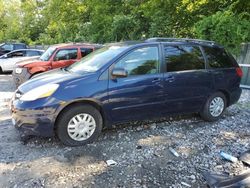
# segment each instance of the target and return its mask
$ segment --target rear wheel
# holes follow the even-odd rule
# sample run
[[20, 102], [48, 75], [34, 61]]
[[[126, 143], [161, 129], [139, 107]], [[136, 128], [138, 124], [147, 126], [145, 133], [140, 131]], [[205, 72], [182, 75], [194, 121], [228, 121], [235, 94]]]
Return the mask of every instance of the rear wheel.
[[97, 109], [90, 105], [77, 105], [69, 108], [60, 115], [56, 125], [56, 131], [57, 135], [59, 138], [65, 145], [74, 146], [84, 145], [89, 143], [93, 141], [98, 137], [101, 132], [103, 126], [103, 122], [102, 117], [100, 113]]
[[219, 119], [222, 115], [226, 107], [227, 102], [224, 94], [220, 92], [216, 92], [207, 99], [206, 103], [203, 108], [202, 112], [200, 114], [203, 119], [207, 121], [215, 121]]
[[0, 69], [0, 74], [4, 73], [3, 72], [1, 66]]

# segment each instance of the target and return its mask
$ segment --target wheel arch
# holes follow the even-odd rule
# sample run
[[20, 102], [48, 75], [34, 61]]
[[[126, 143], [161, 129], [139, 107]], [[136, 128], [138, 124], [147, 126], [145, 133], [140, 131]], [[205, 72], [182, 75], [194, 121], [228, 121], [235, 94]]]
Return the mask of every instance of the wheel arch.
[[226, 106], [228, 107], [230, 103], [230, 96], [229, 92], [223, 89], [219, 89], [221, 90], [218, 90], [218, 92], [221, 92], [225, 97], [227, 101], [226, 102]]
[[91, 100], [87, 99], [84, 99], [75, 101], [72, 102], [67, 104], [61, 109], [60, 110], [55, 120], [55, 123], [54, 130], [56, 129], [58, 120], [59, 120], [60, 116], [62, 116], [64, 112], [73, 107], [73, 106], [86, 105], [90, 105], [95, 108], [99, 111], [102, 117], [103, 121], [103, 127], [107, 126], [106, 125], [106, 119], [104, 111], [102, 105], [96, 101]]

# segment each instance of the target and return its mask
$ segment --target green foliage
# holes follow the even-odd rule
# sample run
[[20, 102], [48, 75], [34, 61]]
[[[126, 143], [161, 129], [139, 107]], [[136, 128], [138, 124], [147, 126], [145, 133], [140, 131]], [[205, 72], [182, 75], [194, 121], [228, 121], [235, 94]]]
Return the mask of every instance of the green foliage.
[[131, 39], [137, 37], [135, 36], [134, 36], [137, 24], [135, 19], [131, 16], [123, 15], [118, 15], [114, 16], [111, 27], [111, 34], [113, 37], [112, 39], [115, 41], [122, 41]]
[[220, 43], [236, 53], [240, 43], [250, 41], [248, 29], [250, 28], [250, 1], [244, 0], [145, 0], [48, 0], [0, 0], [0, 41], [15, 40], [19, 40], [31, 44], [50, 44], [73, 41], [78, 42], [82, 41], [102, 43], [115, 41], [134, 40], [140, 40], [145, 38], [158, 36], [163, 37], [186, 37], [201, 38], [215, 41]]
[[230, 11], [227, 11], [223, 12], [218, 12], [212, 15], [213, 16], [206, 17], [195, 24], [194, 29], [195, 34], [196, 33], [198, 38], [213, 40], [222, 44], [228, 49], [229, 49], [235, 54], [239, 53], [239, 48], [238, 48], [243, 41], [250, 41], [250, 34], [249, 30], [250, 26], [250, 22], [248, 18], [244, 18], [239, 14], [240, 15], [235, 15]]

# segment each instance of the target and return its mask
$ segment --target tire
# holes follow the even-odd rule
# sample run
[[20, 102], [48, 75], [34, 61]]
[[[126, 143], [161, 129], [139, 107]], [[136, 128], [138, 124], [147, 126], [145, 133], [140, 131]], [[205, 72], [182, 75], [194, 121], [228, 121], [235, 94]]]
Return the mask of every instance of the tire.
[[103, 124], [103, 119], [100, 113], [97, 109], [90, 105], [75, 105], [71, 107], [62, 112], [63, 113], [59, 115], [56, 125], [56, 134], [63, 144], [70, 146], [78, 146], [87, 144], [92, 142], [97, 139], [97, 138], [100, 134], [102, 130]]
[[[216, 92], [208, 98], [201, 112], [200, 111], [200, 116], [206, 121], [211, 121], [209, 122], [216, 121], [222, 116], [222, 115], [226, 107], [227, 102], [226, 98], [224, 94], [220, 92]], [[221, 101], [217, 103], [221, 104], [218, 108], [214, 107], [215, 108], [211, 107], [215, 105], [212, 105], [216, 103], [215, 101]], [[216, 110], [217, 108], [219, 110]], [[215, 110], [213, 110], [214, 108]]]
[[3, 74], [2, 68], [0, 66], [0, 74]]

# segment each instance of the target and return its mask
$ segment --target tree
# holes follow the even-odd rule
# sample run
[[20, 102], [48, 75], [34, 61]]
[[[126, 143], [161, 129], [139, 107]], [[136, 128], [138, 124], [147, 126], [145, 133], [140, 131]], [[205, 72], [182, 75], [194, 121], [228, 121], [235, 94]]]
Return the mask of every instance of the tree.
[[231, 11], [219, 12], [203, 19], [196, 23], [194, 27], [194, 30], [197, 36], [200, 38], [206, 39], [213, 40], [222, 44], [226, 47], [231, 51], [236, 54], [238, 53], [240, 49], [238, 48], [242, 42], [246, 41], [250, 41], [250, 35], [249, 31], [250, 25], [249, 19], [243, 18], [242, 19], [242, 15], [236, 15], [231, 12]]
[[250, 40], [248, 31], [250, 19], [250, 1], [242, 0], [143, 0], [46, 0], [0, 0], [0, 14], [1, 18], [0, 23], [0, 41], [13, 40], [20, 40], [31, 44], [35, 43], [52, 44], [56, 43], [80, 41], [102, 43], [126, 40], [139, 40], [150, 37], [184, 37], [201, 38], [210, 40], [214, 40], [224, 45], [232, 51], [237, 52], [238, 45], [242, 42]]

